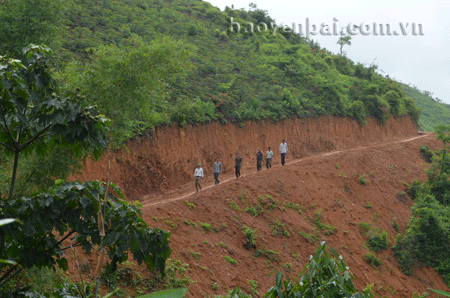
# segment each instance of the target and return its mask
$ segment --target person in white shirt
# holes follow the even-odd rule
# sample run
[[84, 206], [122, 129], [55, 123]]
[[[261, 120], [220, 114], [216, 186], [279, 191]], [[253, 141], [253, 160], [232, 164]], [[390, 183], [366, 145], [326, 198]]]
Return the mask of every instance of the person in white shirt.
[[280, 150], [281, 156], [281, 162], [284, 167], [285, 163], [285, 156], [288, 151], [288, 146], [284, 139], [283, 139], [281, 144], [280, 145], [279, 152]]
[[202, 189], [201, 185], [200, 184], [200, 180], [203, 176], [204, 178], [203, 170], [200, 163], [198, 163], [194, 173], [195, 180], [195, 184], [196, 190], [197, 192]]
[[271, 152], [271, 147], [268, 147], [268, 151], [266, 153], [266, 168], [268, 169], [272, 167], [271, 162], [273, 154], [272, 150]]

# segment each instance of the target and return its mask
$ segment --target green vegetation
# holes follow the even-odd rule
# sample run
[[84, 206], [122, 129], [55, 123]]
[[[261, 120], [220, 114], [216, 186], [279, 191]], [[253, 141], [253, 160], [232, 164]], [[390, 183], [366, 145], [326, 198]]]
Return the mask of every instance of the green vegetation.
[[211, 224], [202, 222], [201, 221], [200, 226], [206, 231], [212, 230], [211, 229]]
[[192, 257], [196, 260], [199, 260], [199, 258], [201, 254], [202, 253], [198, 252], [191, 251], [191, 253]]
[[290, 236], [290, 234], [288, 230], [286, 229], [284, 224], [282, 223], [276, 218], [275, 221], [275, 223], [270, 225], [269, 226], [273, 236], [277, 236], [279, 232], [279, 229], [281, 229], [281, 232], [283, 236], [288, 237]]
[[[270, 288], [265, 297], [285, 297], [287, 298], [300, 297], [373, 297], [372, 291], [369, 288], [366, 292], [360, 293], [357, 292], [352, 282], [353, 276], [340, 255], [339, 257], [336, 252], [326, 245], [323, 241], [316, 251], [315, 255], [311, 257], [310, 262], [303, 269], [301, 275], [294, 279], [285, 277], [281, 271], [276, 274], [274, 286]], [[327, 253], [327, 247], [331, 254]], [[329, 265], [334, 263], [334, 267]]]
[[237, 211], [241, 211], [241, 209], [234, 200], [230, 199], [228, 199], [229, 203], [230, 201], [229, 206], [232, 208]]
[[191, 210], [196, 208], [196, 205], [192, 203], [191, 203], [187, 200], [185, 200], [185, 204], [190, 208], [188, 209], [192, 209]]
[[450, 219], [450, 186], [449, 175], [450, 169], [448, 159], [448, 143], [450, 139], [450, 126], [437, 126], [437, 138], [442, 141], [443, 147], [432, 160], [434, 160], [427, 171], [428, 180], [422, 184], [413, 183], [408, 191], [414, 194], [414, 205], [411, 207], [412, 213], [408, 227], [405, 234], [398, 234], [393, 248], [399, 263], [401, 269], [407, 274], [412, 274], [414, 268], [418, 262], [424, 262], [425, 264], [434, 268], [443, 276], [447, 284], [450, 284], [450, 256], [446, 252], [450, 246], [450, 240], [447, 232]]
[[233, 259], [229, 256], [224, 256], [224, 259], [229, 263], [232, 265], [234, 265], [238, 262], [237, 261]]
[[389, 236], [387, 232], [382, 230], [381, 228], [377, 227], [376, 228], [372, 227], [373, 223], [374, 222], [368, 223], [360, 222], [359, 225], [363, 232], [363, 234], [366, 238], [367, 240], [367, 244], [368, 248], [374, 251], [378, 251], [382, 249], [387, 249], [389, 244]]
[[325, 230], [325, 233], [328, 235], [334, 234], [337, 232], [337, 228], [333, 226], [328, 225], [321, 222], [321, 217], [322, 209], [318, 210], [317, 210], [314, 212], [315, 216], [314, 221], [316, 225], [319, 230]]
[[258, 296], [258, 292], [257, 290], [258, 284], [257, 286], [257, 281], [253, 280], [248, 280], [249, 284], [250, 282], [251, 288], [251, 295], [252, 295], [256, 297]]
[[367, 175], [363, 174], [358, 178], [359, 183], [363, 185], [365, 185], [367, 183], [367, 179], [364, 177]]
[[449, 173], [450, 169], [448, 161], [448, 143], [450, 139], [450, 126], [437, 126], [437, 138], [441, 140], [443, 144], [443, 148], [432, 158], [433, 162], [427, 171], [428, 180], [422, 184], [414, 181], [407, 191], [414, 196], [414, 204], [411, 208], [412, 214], [408, 227], [404, 235], [398, 233], [393, 248], [401, 269], [407, 274], [412, 274], [414, 268], [419, 261], [436, 269], [443, 277], [448, 284], [450, 284], [450, 256], [446, 252], [450, 245], [450, 240], [447, 232], [450, 219], [450, 211], [449, 207], [450, 199], [450, 188]]
[[406, 94], [412, 98], [413, 98], [416, 105], [421, 111], [421, 115], [418, 126], [419, 130], [428, 131], [430, 132], [435, 130], [435, 127], [440, 124], [445, 124], [450, 122], [450, 105], [442, 102], [439, 98], [433, 98], [432, 93], [428, 91], [421, 91], [416, 87], [407, 85], [400, 83], [401, 87]]
[[377, 258], [373, 252], [372, 252], [365, 254], [365, 261], [372, 267], [377, 267], [383, 264], [381, 260]]
[[411, 97], [407, 96], [398, 83], [377, 73], [377, 66], [355, 63], [343, 55], [335, 55], [308, 38], [297, 34], [238, 34], [230, 32], [230, 16], [237, 22], [258, 22], [272, 19], [261, 9], [221, 11], [206, 2], [195, 0], [188, 3], [182, 0], [149, 2], [112, 0], [90, 3], [80, 0], [46, 0], [32, 6], [25, 0], [1, 2], [1, 17], [5, 25], [0, 31], [0, 53], [10, 55], [21, 54], [20, 49], [30, 42], [50, 44], [55, 49], [57, 78], [65, 90], [75, 90], [78, 86], [80, 95], [85, 96], [104, 113], [115, 120], [114, 143], [118, 144], [149, 129], [174, 122], [182, 125], [215, 121], [241, 123], [246, 120], [270, 119], [276, 121], [296, 117], [302, 118], [323, 115], [347, 116], [363, 124], [369, 116], [383, 124], [391, 115], [396, 118], [407, 114], [417, 121], [420, 114]]
[[196, 230], [197, 228], [197, 224], [194, 222], [189, 222], [189, 220], [185, 220], [184, 223], [187, 225], [192, 225]]
[[[49, 71], [49, 49], [42, 46], [31, 46], [24, 50], [27, 62], [22, 64], [19, 60], [0, 58], [0, 93], [2, 94], [0, 143], [2, 147], [2, 158], [0, 166], [13, 169], [9, 171], [1, 171], [2, 175], [11, 174], [10, 178], [2, 180], [2, 193], [0, 197], [0, 207], [2, 218], [15, 218], [20, 221], [0, 226], [0, 259], [5, 260], [0, 263], [0, 296], [11, 296], [7, 293], [22, 289], [16, 287], [14, 278], [23, 271], [33, 268], [59, 268], [66, 272], [68, 268], [68, 260], [63, 256], [68, 244], [62, 241], [70, 241], [70, 246], [81, 246], [86, 253], [90, 253], [93, 249], [98, 249], [99, 259], [93, 294], [97, 298], [100, 279], [100, 270], [107, 251], [110, 262], [106, 269], [111, 273], [117, 271], [117, 265], [126, 261], [130, 252], [139, 264], [144, 263], [152, 270], [158, 271], [164, 278], [166, 261], [170, 254], [168, 243], [169, 233], [162, 230], [149, 228], [142, 218], [140, 210], [141, 205], [127, 202], [118, 187], [110, 182], [67, 182], [63, 180], [56, 180], [53, 186], [47, 189], [28, 187], [19, 191], [20, 196], [15, 192], [16, 180], [20, 167], [19, 156], [49, 156], [56, 147], [65, 148], [80, 157], [89, 152], [98, 157], [107, 144], [104, 133], [109, 121], [92, 106], [84, 106], [80, 101], [77, 94], [62, 95]], [[12, 165], [6, 167], [7, 159], [3, 157], [13, 157]], [[87, 296], [88, 288], [82, 287], [77, 289]]]
[[256, 236], [257, 238], [256, 230], [257, 229], [253, 230], [247, 226], [243, 226], [241, 229], [246, 237], [246, 242], [243, 246], [247, 249], [252, 248], [256, 248]]

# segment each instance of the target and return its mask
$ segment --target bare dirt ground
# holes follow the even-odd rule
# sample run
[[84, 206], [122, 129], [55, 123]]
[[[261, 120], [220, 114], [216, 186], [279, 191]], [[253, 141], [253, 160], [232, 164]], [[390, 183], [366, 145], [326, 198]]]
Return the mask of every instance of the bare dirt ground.
[[[423, 135], [381, 144], [315, 155], [301, 159], [290, 159], [285, 167], [277, 164], [272, 168], [258, 173], [255, 169], [247, 168], [243, 177], [237, 179], [225, 174], [217, 187], [210, 180], [200, 193], [192, 192], [193, 184], [189, 183], [177, 191], [142, 201], [145, 222], [171, 231], [172, 257], [189, 264], [193, 270], [189, 276], [198, 282], [190, 286], [189, 297], [204, 297], [208, 294], [219, 293], [239, 286], [249, 293], [251, 288], [248, 280], [257, 280], [259, 294], [265, 293], [273, 283], [273, 277], [267, 277], [274, 268], [287, 272], [292, 265], [292, 274], [296, 277], [308, 262], [309, 255], [314, 253], [317, 245], [324, 240], [344, 257], [357, 279], [354, 284], [360, 289], [372, 283], [378, 294], [383, 297], [413, 297], [413, 292], [424, 293], [427, 287], [447, 289], [441, 277], [431, 268], [417, 268], [412, 276], [407, 276], [400, 271], [391, 248], [397, 233], [393, 226], [394, 221], [398, 224], [401, 233], [405, 231], [413, 202], [405, 193], [404, 182], [427, 179], [424, 171], [429, 165], [420, 158], [419, 147], [425, 144], [435, 149], [440, 146], [433, 135]], [[384, 264], [374, 269], [363, 260], [368, 251], [365, 245], [365, 240], [358, 222], [374, 222], [373, 226], [389, 232], [390, 238], [390, 248], [375, 254]], [[244, 249], [245, 237], [241, 229], [244, 225], [257, 230], [257, 249], [274, 251], [275, 255], [254, 257], [255, 249]], [[262, 209], [264, 213], [256, 216], [243, 210], [260, 203], [259, 197], [266, 199], [268, 195], [277, 202], [276, 208], [269, 212], [267, 205]], [[320, 230], [314, 222], [319, 212], [321, 223], [336, 227], [336, 233], [329, 235], [326, 229]], [[318, 237], [314, 243], [309, 243], [299, 232]], [[289, 203], [301, 205], [301, 213], [294, 209], [285, 208]], [[200, 226], [201, 222], [211, 224], [212, 230], [206, 231]], [[237, 261], [233, 266], [225, 260], [226, 255]], [[358, 181], [361, 175], [368, 181], [364, 186]], [[212, 290], [212, 283], [219, 284], [219, 291]], [[196, 205], [195, 209], [190, 209], [186, 202]], [[197, 223], [197, 229], [184, 222]], [[278, 234], [274, 236], [274, 228], [278, 226]], [[240, 209], [233, 208], [233, 201]]]
[[[292, 150], [288, 153], [286, 166], [282, 167], [276, 152], [272, 168], [257, 172], [252, 160], [251, 147], [240, 150], [249, 160], [244, 165], [241, 178], [235, 178], [230, 166], [220, 177], [221, 183], [215, 186], [212, 175], [206, 168], [207, 177], [203, 181], [204, 189], [196, 194], [192, 178], [193, 165], [179, 168], [188, 176], [179, 180], [180, 175], [166, 175], [167, 191], [154, 183], [152, 192], [139, 196], [145, 221], [151, 226], [171, 230], [170, 244], [173, 258], [189, 264], [191, 280], [197, 281], [189, 286], [188, 297], [205, 297], [223, 293], [238, 286], [248, 293], [252, 292], [249, 280], [257, 281], [258, 297], [262, 297], [274, 282], [274, 276], [268, 277], [273, 269], [297, 276], [308, 261], [308, 257], [315, 252], [317, 245], [323, 240], [342, 255], [356, 278], [355, 285], [360, 290], [373, 283], [373, 289], [382, 297], [413, 297], [413, 292], [424, 293], [428, 287], [449, 290], [441, 278], [433, 269], [421, 266], [415, 269], [413, 276], [407, 276], [400, 271], [391, 247], [397, 232], [394, 228], [394, 222], [398, 224], [400, 232], [405, 232], [410, 215], [410, 206], [414, 203], [405, 192], [404, 182], [427, 179], [424, 170], [429, 166], [420, 156], [419, 147], [426, 144], [433, 150], [442, 146], [432, 134], [419, 135], [405, 120], [391, 124], [389, 129], [370, 132], [370, 126], [357, 133], [350, 123], [331, 124], [329, 119], [321, 131], [318, 125], [306, 125], [316, 132], [317, 145], [301, 150]], [[389, 232], [390, 245], [388, 249], [374, 254], [384, 263], [374, 269], [364, 259], [368, 251], [365, 245], [366, 240], [359, 226], [360, 221]], [[241, 230], [245, 225], [256, 231], [257, 248], [264, 253], [255, 257], [256, 248], [248, 249], [244, 247], [246, 237]], [[339, 135], [333, 135], [329, 128], [335, 126], [334, 131], [343, 131], [343, 125], [353, 133], [347, 133], [349, 140], [342, 142]], [[102, 162], [88, 165], [82, 177], [96, 177], [91, 168], [103, 169]], [[129, 155], [140, 160], [139, 154], [130, 149]], [[302, 142], [291, 139], [290, 149]], [[134, 190], [134, 195], [124, 192], [131, 198], [143, 190]], [[237, 262], [233, 265], [223, 257], [229, 257]], [[144, 177], [132, 184], [136, 189]], [[70, 262], [70, 270], [75, 275], [74, 264]], [[280, 134], [274, 134], [273, 141], [280, 139]], [[119, 152], [115, 158], [129, 156]], [[93, 257], [86, 257], [89, 262], [95, 262]], [[367, 181], [361, 185], [360, 177]], [[118, 180], [123, 185], [128, 180]], [[149, 144], [141, 139], [140, 144]], [[219, 289], [212, 289], [215, 283]], [[231, 161], [235, 151], [231, 151]], [[250, 142], [252, 138], [242, 139]], [[230, 163], [226, 157], [224, 163]]]

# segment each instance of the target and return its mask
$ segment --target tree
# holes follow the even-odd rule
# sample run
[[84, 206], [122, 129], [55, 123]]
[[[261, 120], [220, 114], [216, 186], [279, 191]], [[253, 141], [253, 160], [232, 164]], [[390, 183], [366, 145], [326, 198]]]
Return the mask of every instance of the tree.
[[[157, 270], [164, 276], [165, 262], [171, 253], [168, 243], [170, 233], [162, 230], [149, 228], [142, 218], [139, 206], [125, 201], [120, 189], [113, 184], [98, 182], [73, 183], [60, 180], [51, 188], [44, 192], [37, 192], [28, 197], [19, 197], [14, 195], [14, 182], [21, 153], [37, 153], [45, 156], [55, 146], [70, 148], [74, 153], [83, 154], [87, 148], [96, 157], [102, 152], [107, 143], [104, 134], [108, 120], [92, 106], [83, 106], [77, 95], [73, 94], [67, 97], [60, 95], [55, 82], [48, 70], [47, 62], [50, 49], [42, 46], [30, 46], [23, 51], [28, 58], [26, 66], [19, 60], [0, 57], [0, 144], [6, 151], [14, 156], [13, 175], [8, 195], [0, 195], [0, 220], [4, 218], [16, 218], [24, 224], [0, 226], [0, 268], [0, 287], [11, 279], [23, 269], [35, 266], [68, 269], [67, 260], [62, 256], [68, 247], [81, 246], [87, 253], [95, 246], [100, 245], [101, 260], [95, 274], [100, 277], [101, 265], [107, 250], [111, 260], [110, 267], [113, 271], [117, 264], [127, 260], [129, 250], [138, 263], [146, 263], [151, 270]], [[0, 296], [8, 295], [0, 290]]]
[[0, 145], [6, 148], [6, 152], [14, 155], [13, 169], [10, 190], [7, 198], [12, 199], [20, 154], [35, 151], [39, 154], [43, 155], [54, 147], [64, 145], [70, 148], [73, 152], [81, 154], [84, 148], [90, 148], [97, 157], [106, 146], [107, 142], [103, 132], [106, 119], [92, 106], [83, 107], [76, 95], [65, 97], [58, 94], [56, 83], [49, 72], [47, 55], [50, 53], [50, 49], [42, 46], [30, 46], [23, 51], [27, 54], [28, 61], [26, 66], [19, 60], [0, 57], [0, 76], [1, 80], [0, 89]]
[[343, 49], [344, 45], [351, 45], [351, 36], [341, 36], [337, 42], [338, 45], [340, 45], [340, 56], [343, 57], [344, 55]]
[[60, 80], [66, 82], [64, 87], [72, 90], [80, 85], [80, 93], [89, 97], [90, 101], [98, 106], [106, 115], [114, 120], [114, 143], [119, 144], [148, 128], [170, 123], [169, 111], [170, 105], [167, 101], [167, 84], [191, 67], [190, 58], [194, 51], [183, 43], [165, 39], [147, 43], [137, 36], [132, 36], [128, 44], [120, 46], [100, 46], [92, 52], [92, 63], [85, 65], [74, 63], [68, 66], [64, 75]]
[[2, 26], [0, 26], [0, 53], [10, 55], [11, 57], [22, 58], [23, 56], [21, 49], [31, 43], [38, 44], [46, 44], [54, 47], [59, 42], [58, 33], [61, 24], [63, 7], [63, 2], [58, 0], [42, 0], [38, 1], [30, 0], [2, 0], [0, 3], [0, 18], [2, 21]]
[[443, 145], [441, 161], [440, 176], [446, 175], [445, 174], [447, 169], [446, 168], [446, 163], [447, 159], [446, 157], [447, 149], [447, 145], [450, 141], [450, 125], [437, 125], [435, 129], [435, 131], [437, 134], [436, 138], [442, 141]]

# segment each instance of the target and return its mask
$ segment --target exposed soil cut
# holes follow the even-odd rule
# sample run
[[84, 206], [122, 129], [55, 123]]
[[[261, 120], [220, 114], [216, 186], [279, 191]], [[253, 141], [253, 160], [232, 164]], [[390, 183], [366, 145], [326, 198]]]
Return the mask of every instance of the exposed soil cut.
[[[405, 231], [413, 202], [405, 192], [404, 182], [427, 179], [424, 171], [429, 165], [420, 157], [419, 146], [426, 144], [433, 150], [442, 146], [433, 135], [418, 135], [413, 122], [406, 118], [397, 121], [391, 120], [382, 128], [371, 122], [362, 128], [354, 122], [340, 118], [319, 118], [306, 121], [290, 120], [280, 123], [246, 123], [243, 128], [216, 124], [180, 129], [172, 127], [157, 130], [152, 138], [143, 138], [128, 143], [129, 152], [116, 152], [113, 168], [113, 180], [124, 188], [128, 198], [140, 198], [143, 205], [143, 217], [149, 225], [171, 231], [172, 258], [189, 264], [191, 278], [197, 282], [190, 285], [187, 297], [204, 297], [208, 294], [219, 294], [239, 286], [249, 294], [251, 287], [248, 280], [256, 280], [260, 298], [273, 284], [274, 276], [267, 277], [272, 270], [279, 269], [297, 276], [318, 244], [323, 240], [342, 255], [356, 278], [355, 285], [359, 290], [374, 282], [373, 288], [382, 297], [413, 297], [413, 292], [424, 293], [427, 287], [449, 290], [441, 278], [432, 268], [418, 267], [411, 277], [401, 273], [391, 248], [396, 234], [393, 223], [397, 223], [401, 233]], [[359, 226], [360, 221], [389, 232], [390, 248], [374, 254], [384, 263], [374, 269], [363, 259], [369, 250], [364, 246], [366, 240]], [[290, 149], [286, 166], [281, 167], [277, 152], [273, 168], [257, 173], [253, 157], [256, 148], [270, 145], [277, 150], [281, 138], [286, 138]], [[194, 166], [198, 161], [211, 166], [215, 156], [222, 156], [225, 171], [216, 187], [210, 171], [204, 182], [205, 189], [195, 194], [192, 176]], [[76, 178], [100, 179], [104, 177], [105, 163], [87, 161], [84, 173]], [[257, 231], [256, 246], [266, 254], [255, 257], [256, 248], [246, 249], [243, 225]], [[237, 150], [244, 155], [243, 177], [236, 179], [232, 170], [232, 160]], [[207, 232], [200, 223], [208, 223], [212, 227]], [[237, 261], [234, 265], [226, 261], [224, 255]], [[70, 262], [70, 273], [75, 274], [74, 262]], [[212, 283], [217, 283], [219, 290], [212, 290]], [[85, 257], [91, 263], [95, 256]], [[360, 177], [367, 181], [361, 185]], [[253, 214], [245, 209], [256, 210]]]

